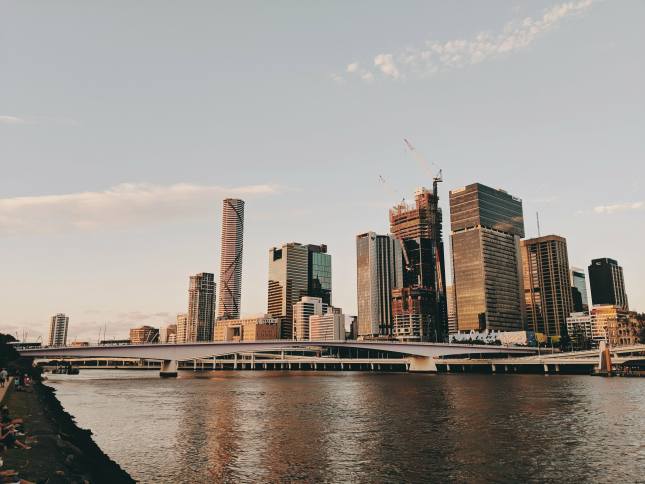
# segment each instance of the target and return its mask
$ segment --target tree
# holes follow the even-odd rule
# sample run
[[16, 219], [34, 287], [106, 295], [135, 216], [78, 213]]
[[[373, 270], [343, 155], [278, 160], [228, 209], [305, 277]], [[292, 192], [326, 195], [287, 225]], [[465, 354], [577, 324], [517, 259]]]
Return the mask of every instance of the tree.
[[10, 335], [0, 333], [0, 368], [6, 368], [9, 362], [13, 362], [19, 358], [19, 354], [18, 353], [13, 346], [8, 343], [17, 341], [14, 337]]

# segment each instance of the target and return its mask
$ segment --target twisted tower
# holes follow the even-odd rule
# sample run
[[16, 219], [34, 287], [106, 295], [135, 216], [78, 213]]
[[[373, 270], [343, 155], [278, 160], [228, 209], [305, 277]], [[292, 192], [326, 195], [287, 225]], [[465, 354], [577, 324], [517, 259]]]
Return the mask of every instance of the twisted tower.
[[223, 202], [220, 271], [218, 319], [236, 319], [240, 318], [242, 261], [243, 247], [244, 201], [239, 199], [225, 199]]

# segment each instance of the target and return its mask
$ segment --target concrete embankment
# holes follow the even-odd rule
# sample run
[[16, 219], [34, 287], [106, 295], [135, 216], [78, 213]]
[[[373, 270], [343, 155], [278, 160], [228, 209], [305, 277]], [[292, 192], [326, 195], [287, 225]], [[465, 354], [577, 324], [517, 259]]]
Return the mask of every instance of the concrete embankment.
[[2, 402], [10, 408], [12, 417], [24, 418], [26, 437], [21, 437], [32, 449], [8, 449], [3, 455], [5, 469], [13, 469], [19, 472], [22, 478], [35, 482], [60, 483], [131, 483], [136, 482], [100, 449], [93, 440], [90, 431], [79, 428], [75, 423], [71, 415], [65, 411], [56, 397], [53, 389], [41, 383], [34, 383], [28, 391], [20, 391], [10, 390]]

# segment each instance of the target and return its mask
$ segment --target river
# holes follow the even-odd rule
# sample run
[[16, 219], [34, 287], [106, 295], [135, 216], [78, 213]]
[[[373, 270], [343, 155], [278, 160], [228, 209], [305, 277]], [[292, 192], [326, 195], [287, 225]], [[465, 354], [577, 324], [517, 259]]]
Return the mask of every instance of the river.
[[645, 482], [645, 379], [578, 376], [371, 373], [365, 372], [279, 372], [253, 371], [181, 372], [178, 379], [159, 379], [157, 372], [137, 371], [81, 370], [80, 376], [52, 375], [48, 383], [57, 389], [57, 397], [82, 427], [91, 429], [99, 446], [141, 483], [210, 482], [574, 482]]

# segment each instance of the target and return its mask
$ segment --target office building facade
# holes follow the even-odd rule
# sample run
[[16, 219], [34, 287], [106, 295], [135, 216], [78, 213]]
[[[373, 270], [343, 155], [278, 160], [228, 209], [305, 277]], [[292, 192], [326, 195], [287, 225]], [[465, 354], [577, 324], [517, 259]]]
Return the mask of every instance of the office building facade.
[[589, 305], [586, 282], [586, 276], [583, 269], [575, 267], [571, 267], [571, 277], [572, 299], [574, 312], [583, 312], [589, 310]]
[[453, 334], [458, 332], [458, 327], [456, 305], [454, 285], [447, 285], [446, 288], [447, 314], [448, 316], [448, 330], [449, 334]]
[[176, 341], [178, 343], [183, 343], [196, 340], [196, 336], [194, 334], [190, 334], [188, 326], [188, 313], [181, 313], [176, 315], [176, 328], [177, 326]]
[[527, 328], [535, 332], [544, 334], [547, 338], [560, 336], [566, 329], [567, 318], [573, 311], [571, 280], [566, 239], [556, 235], [549, 235], [541, 237], [523, 240], [520, 243], [522, 256], [523, 276]]
[[392, 236], [386, 235], [378, 235], [372, 232], [357, 235], [356, 241], [357, 247], [357, 337], [365, 337], [391, 336], [393, 331], [392, 308], [392, 290], [396, 287], [403, 287], [403, 258], [400, 242]]
[[187, 320], [186, 341], [212, 341], [214, 333], [216, 298], [215, 293], [216, 285], [214, 281], [214, 274], [210, 273], [199, 273], [190, 277], [189, 284], [189, 298]]
[[322, 298], [318, 297], [305, 296], [293, 306], [293, 320], [292, 339], [296, 340], [305, 341], [310, 340], [309, 327], [309, 318], [313, 315], [322, 315], [328, 312], [328, 304], [323, 302]]
[[280, 320], [269, 315], [230, 320], [218, 320], [215, 329], [215, 341], [223, 342], [224, 341], [251, 341], [274, 340], [279, 339], [279, 332]]
[[159, 338], [160, 332], [158, 328], [151, 327], [151, 326], [145, 325], [130, 329], [130, 340], [131, 344], [138, 344], [155, 343], [159, 342]]
[[275, 247], [269, 250], [269, 269], [267, 313], [281, 321], [281, 339], [292, 339], [293, 333], [293, 305], [308, 293], [308, 251], [307, 246], [293, 242], [282, 245], [279, 249]]
[[310, 326], [309, 331], [311, 341], [343, 341], [346, 339], [345, 324], [345, 316], [339, 308], [334, 308], [334, 310], [330, 310], [323, 314], [317, 314], [309, 316], [309, 322]]
[[245, 204], [244, 200], [227, 198], [223, 201], [220, 270], [218, 319], [232, 319], [239, 318], [241, 310], [241, 295], [243, 248], [244, 214]]
[[508, 331], [523, 330], [524, 324], [523, 284], [521, 269], [520, 240], [524, 235], [522, 201], [502, 190], [476, 183], [450, 192], [452, 258], [453, 262], [453, 284], [455, 289], [458, 331], [480, 331], [485, 329]]
[[628, 300], [626, 294], [622, 267], [618, 265], [616, 260], [609, 258], [594, 259], [588, 267], [589, 280], [593, 305], [615, 305], [625, 310], [629, 310]]
[[65, 346], [67, 342], [67, 337], [69, 322], [69, 317], [62, 313], [58, 313], [50, 318], [50, 322], [48, 338], [48, 346]]
[[319, 245], [310, 244], [307, 246], [308, 252], [308, 287], [307, 294], [312, 297], [316, 297], [321, 298], [322, 302], [328, 305], [332, 305], [332, 274], [331, 255], [327, 253], [327, 246], [323, 244]]

